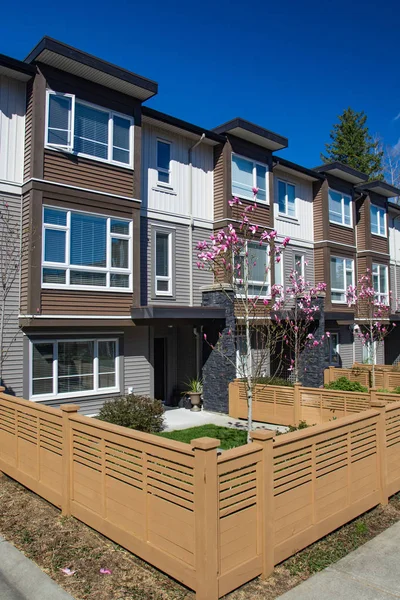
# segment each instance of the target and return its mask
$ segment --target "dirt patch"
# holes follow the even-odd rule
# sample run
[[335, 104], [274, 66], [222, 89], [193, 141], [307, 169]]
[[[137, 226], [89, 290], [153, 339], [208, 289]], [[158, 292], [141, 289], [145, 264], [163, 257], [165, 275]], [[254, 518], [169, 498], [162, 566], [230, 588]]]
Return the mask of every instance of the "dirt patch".
[[[194, 600], [194, 593], [75, 519], [62, 517], [57, 509], [16, 482], [6, 477], [0, 477], [0, 534], [33, 560], [53, 579], [78, 600]], [[276, 568], [273, 575], [265, 581], [257, 579], [228, 595], [229, 600], [273, 600], [316, 572], [333, 563], [400, 520], [400, 493], [391, 499], [388, 506], [374, 509], [287, 560]], [[67, 577], [61, 571], [65, 566], [77, 571], [73, 576]], [[100, 569], [112, 570], [112, 575], [100, 575]]]

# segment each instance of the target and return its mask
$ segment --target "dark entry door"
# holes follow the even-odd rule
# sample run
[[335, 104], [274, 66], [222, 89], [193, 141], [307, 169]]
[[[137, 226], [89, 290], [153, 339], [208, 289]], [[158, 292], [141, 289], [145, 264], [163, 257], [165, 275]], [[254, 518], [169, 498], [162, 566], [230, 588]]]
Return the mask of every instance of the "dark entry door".
[[162, 400], [166, 400], [166, 338], [154, 338], [154, 395], [156, 399]]

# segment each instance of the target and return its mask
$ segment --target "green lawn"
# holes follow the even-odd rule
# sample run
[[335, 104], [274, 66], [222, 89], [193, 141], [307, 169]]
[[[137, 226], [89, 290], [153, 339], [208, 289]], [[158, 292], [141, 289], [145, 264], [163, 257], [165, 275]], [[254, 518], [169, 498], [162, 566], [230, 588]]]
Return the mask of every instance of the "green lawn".
[[220, 447], [225, 450], [246, 444], [247, 436], [247, 432], [245, 431], [210, 424], [206, 425], [168, 432], [161, 433], [160, 436], [189, 444], [191, 440], [203, 437], [211, 437], [220, 440]]

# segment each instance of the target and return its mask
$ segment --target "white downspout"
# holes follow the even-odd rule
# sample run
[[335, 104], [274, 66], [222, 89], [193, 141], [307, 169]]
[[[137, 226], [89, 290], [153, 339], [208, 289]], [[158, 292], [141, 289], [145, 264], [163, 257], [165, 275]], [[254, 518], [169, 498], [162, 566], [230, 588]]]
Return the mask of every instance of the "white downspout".
[[192, 168], [193, 170], [192, 157], [193, 151], [197, 146], [201, 144], [205, 137], [205, 133], [203, 133], [198, 141], [193, 145], [189, 148], [188, 153], [189, 175], [189, 216], [190, 220], [189, 229], [189, 294], [189, 306], [193, 306], [193, 300], [194, 296], [193, 291], [193, 228], [194, 224], [193, 213], [193, 188], [192, 190], [193, 183]]

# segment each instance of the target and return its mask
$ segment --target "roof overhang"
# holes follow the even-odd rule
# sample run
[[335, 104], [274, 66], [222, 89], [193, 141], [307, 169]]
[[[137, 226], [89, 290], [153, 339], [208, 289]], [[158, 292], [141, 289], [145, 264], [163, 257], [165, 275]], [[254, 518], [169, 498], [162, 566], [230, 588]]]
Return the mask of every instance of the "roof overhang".
[[136, 74], [51, 38], [45, 36], [30, 53], [25, 60], [26, 63], [40, 62], [70, 73], [106, 87], [110, 88], [143, 101], [148, 99], [157, 94], [159, 84]]
[[358, 191], [364, 191], [364, 190], [372, 192], [388, 198], [396, 197], [400, 196], [400, 189], [385, 182], [379, 180], [375, 180], [362, 185], [358, 185], [357, 188]]
[[153, 322], [167, 321], [170, 325], [181, 323], [183, 321], [192, 323], [195, 322], [201, 322], [212, 319], [224, 320], [226, 316], [226, 309], [215, 307], [205, 307], [197, 306], [193, 307], [183, 306], [144, 306], [146, 307], [133, 308], [131, 312], [132, 319], [135, 324], [149, 324]]
[[332, 162], [316, 167], [312, 169], [320, 173], [333, 175], [354, 185], [364, 183], [368, 180], [368, 176], [361, 172], [339, 162]]
[[26, 82], [34, 76], [36, 72], [36, 70], [34, 66], [5, 55], [0, 54], [0, 75], [2, 75], [22, 81]]
[[274, 156], [274, 160], [273, 167], [291, 175], [307, 180], [311, 182], [319, 181], [324, 179], [323, 175], [312, 170], [277, 156]]
[[166, 114], [144, 105], [142, 108], [143, 122], [155, 126], [160, 126], [169, 131], [178, 135], [184, 135], [195, 140], [199, 139], [204, 132], [205, 138], [204, 143], [215, 145], [227, 141], [222, 136], [214, 132]]
[[262, 147], [273, 151], [280, 150], [288, 146], [288, 139], [278, 134], [238, 117], [219, 126], [213, 129], [214, 132], [218, 134], [230, 134]]

